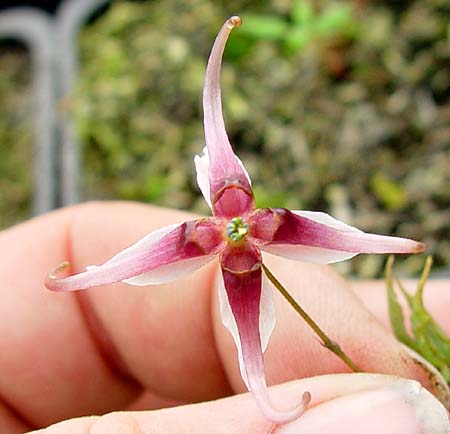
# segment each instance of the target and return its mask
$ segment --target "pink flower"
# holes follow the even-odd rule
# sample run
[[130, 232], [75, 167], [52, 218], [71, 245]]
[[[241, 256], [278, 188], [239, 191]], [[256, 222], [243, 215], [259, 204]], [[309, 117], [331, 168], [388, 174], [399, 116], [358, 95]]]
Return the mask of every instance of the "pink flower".
[[220, 76], [221, 62], [225, 44], [232, 29], [242, 23], [239, 17], [230, 17], [222, 27], [213, 46], [207, 67], [203, 96], [204, 122], [206, 145], [203, 156], [195, 156], [198, 184], [213, 213], [212, 217], [196, 219], [160, 229], [149, 234], [132, 246], [120, 252], [100, 266], [89, 266], [85, 272], [63, 278], [56, 276], [67, 264], [60, 266], [46, 280], [47, 288], [56, 291], [71, 291], [121, 281], [134, 285], [161, 284], [187, 275], [219, 256], [221, 275], [219, 286], [220, 305], [223, 322], [233, 336], [237, 346], [242, 377], [263, 413], [273, 422], [282, 423], [295, 419], [303, 412], [309, 401], [309, 393], [305, 392], [299, 407], [283, 412], [274, 407], [267, 391], [262, 354], [266, 347], [275, 323], [275, 313], [267, 278], [262, 273], [262, 251], [292, 259], [321, 263], [328, 263], [348, 259], [359, 253], [414, 253], [422, 251], [425, 246], [412, 240], [369, 234], [343, 223], [322, 212], [292, 211], [285, 209], [256, 209], [250, 178], [242, 163], [233, 152], [226, 133], [221, 108]]

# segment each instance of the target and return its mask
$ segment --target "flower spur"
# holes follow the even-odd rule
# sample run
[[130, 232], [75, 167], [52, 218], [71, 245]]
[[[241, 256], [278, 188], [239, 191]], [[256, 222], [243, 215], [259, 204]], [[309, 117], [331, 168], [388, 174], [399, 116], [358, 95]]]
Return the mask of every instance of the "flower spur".
[[237, 347], [242, 378], [264, 415], [274, 423], [285, 423], [300, 416], [309, 403], [310, 395], [305, 391], [298, 407], [290, 410], [278, 410], [271, 401], [265, 379], [263, 356], [275, 323], [275, 312], [268, 281], [262, 270], [262, 251], [292, 259], [320, 263], [329, 263], [348, 259], [359, 253], [415, 253], [424, 250], [422, 244], [412, 240], [365, 233], [339, 221], [322, 212], [292, 211], [285, 209], [256, 209], [250, 178], [242, 163], [233, 152], [227, 136], [222, 114], [220, 83], [220, 74], [223, 51], [231, 30], [241, 24], [240, 17], [231, 17], [223, 25], [212, 48], [206, 71], [203, 96], [204, 122], [206, 145], [202, 155], [194, 158], [199, 187], [214, 216], [184, 222], [154, 231], [130, 247], [120, 252], [100, 266], [88, 266], [85, 272], [66, 277], [58, 277], [69, 264], [65, 262], [46, 278], [46, 286], [53, 291], [72, 291], [121, 281], [134, 285], [147, 285], [162, 284], [184, 276], [201, 267], [218, 256], [220, 265], [219, 297], [222, 320], [233, 336]]

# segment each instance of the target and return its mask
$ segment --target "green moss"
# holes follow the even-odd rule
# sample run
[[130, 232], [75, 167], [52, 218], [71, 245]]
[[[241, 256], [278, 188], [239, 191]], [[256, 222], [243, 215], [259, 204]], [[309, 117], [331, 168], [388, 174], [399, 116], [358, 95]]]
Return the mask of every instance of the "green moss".
[[29, 69], [29, 59], [23, 47], [3, 43], [0, 47], [0, 62], [1, 66], [0, 73], [0, 229], [11, 225], [28, 217], [31, 211], [32, 169], [32, 161], [30, 157], [32, 146], [30, 102]]
[[[213, 39], [224, 18], [237, 12], [243, 17], [244, 25], [232, 34], [225, 53], [222, 82], [224, 111], [231, 142], [251, 174], [259, 206], [281, 206], [328, 211], [365, 230], [415, 238], [427, 242], [437, 266], [448, 265], [450, 220], [443, 217], [450, 202], [448, 178], [450, 139], [445, 121], [450, 105], [448, 97], [448, 59], [446, 6], [432, 1], [417, 0], [401, 10], [390, 9], [386, 4], [368, 4], [358, 11], [324, 0], [312, 7], [306, 0], [283, 3], [234, 1], [227, 6], [203, 0], [193, 0], [180, 7], [178, 2], [169, 0], [165, 2], [118, 2], [99, 20], [84, 31], [81, 40], [82, 71], [73, 106], [83, 134], [87, 197], [122, 197], [207, 212], [196, 185], [192, 158], [204, 145], [200, 97], [206, 61]], [[352, 260], [353, 271], [368, 277], [381, 274], [384, 260], [367, 256]], [[308, 33], [305, 41], [294, 49], [286, 50], [286, 40], [294, 37], [296, 28]], [[329, 185], [337, 185], [346, 193], [344, 202], [327, 193]], [[408, 272], [419, 272], [421, 262], [410, 260], [403, 265]]]
[[[327, 0], [311, 3], [304, 1], [251, 2], [242, 0], [226, 2], [168, 0], [164, 2], [115, 1], [106, 14], [84, 29], [80, 38], [81, 69], [76, 92], [69, 101], [83, 144], [85, 197], [133, 199], [208, 213], [197, 187], [192, 158], [204, 145], [202, 126], [201, 93], [205, 65], [212, 42], [220, 25], [227, 16], [238, 13], [244, 17], [244, 25], [233, 33], [226, 49], [222, 80], [224, 112], [231, 142], [250, 172], [259, 204], [326, 211], [367, 231], [410, 237], [426, 242], [437, 266], [449, 266], [450, 250], [449, 186], [450, 136], [448, 125], [450, 77], [448, 73], [448, 3], [432, 0], [413, 0], [400, 9], [388, 2], [368, 2], [357, 10], [335, 7], [340, 4]], [[383, 258], [367, 255], [351, 261], [352, 271], [368, 277], [382, 274]], [[3, 210], [8, 209], [20, 219], [20, 212], [13, 199], [29, 191], [27, 181], [21, 180], [19, 195], [3, 192], [15, 190], [9, 187], [2, 189]], [[273, 24], [262, 23], [250, 36], [246, 30], [246, 15], [252, 27], [251, 17], [273, 17]], [[421, 261], [412, 257], [404, 262], [404, 271], [420, 271]], [[20, 132], [5, 138], [0, 127], [0, 137], [11, 143]], [[294, 49], [286, 49], [286, 38], [294, 38]], [[296, 36], [294, 28], [307, 32], [306, 36]], [[338, 186], [339, 194], [329, 194], [331, 186]], [[10, 154], [5, 165], [15, 167]], [[25, 169], [13, 169], [13, 173], [30, 173]], [[2, 98], [4, 114], [9, 109]], [[17, 125], [18, 131], [26, 131], [24, 126]]]

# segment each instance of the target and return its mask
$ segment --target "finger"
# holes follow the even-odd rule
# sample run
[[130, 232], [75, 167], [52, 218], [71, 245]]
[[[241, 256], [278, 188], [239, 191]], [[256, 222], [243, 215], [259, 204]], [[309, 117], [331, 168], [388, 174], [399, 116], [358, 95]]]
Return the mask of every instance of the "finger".
[[[318, 324], [333, 341], [337, 342], [363, 372], [378, 372], [416, 379], [435, 393], [442, 395], [442, 386], [431, 381], [430, 373], [413, 360], [410, 355], [374, 317], [353, 293], [349, 284], [335, 274], [331, 268], [283, 260], [277, 257], [265, 257], [269, 267], [306, 311]], [[348, 372], [349, 368], [338, 358], [323, 346], [310, 328], [287, 303], [277, 291], [276, 294], [277, 323], [265, 355], [266, 374], [270, 385], [294, 379], [336, 372]], [[241, 391], [245, 390], [237, 365], [236, 353], [232, 339], [222, 326], [218, 309], [215, 307], [214, 322], [218, 346], [230, 383], [234, 390]], [[443, 394], [442, 399], [448, 399]]]
[[206, 433], [229, 433], [268, 432], [282, 434], [302, 432], [303, 434], [338, 433], [354, 434], [363, 432], [369, 434], [381, 433], [390, 434], [401, 432], [405, 434], [442, 434], [448, 432], [449, 428], [447, 413], [440, 403], [421, 387], [418, 383], [385, 376], [361, 374], [347, 374], [318, 377], [302, 380], [272, 388], [271, 392], [276, 399], [286, 405], [295, 403], [301, 391], [307, 389], [313, 391], [313, 400], [310, 407], [303, 416], [290, 424], [275, 427], [262, 417], [253, 400], [248, 394], [206, 403], [150, 412], [113, 413], [99, 418], [76, 419], [61, 423], [34, 433], [47, 434], [113, 434], [126, 432], [136, 434], [151, 432], [155, 434], [195, 432], [199, 434]]
[[[218, 356], [211, 324], [211, 287], [217, 265], [214, 261], [188, 277], [163, 285], [136, 287], [120, 283], [92, 289], [78, 293], [96, 328], [100, 327], [108, 338], [107, 346], [115, 348], [114, 354], [120, 355], [122, 370], [146, 388], [162, 395], [179, 400], [196, 401], [223, 396], [231, 392]], [[86, 206], [78, 215], [77, 221], [72, 225], [72, 263], [75, 271], [81, 271], [88, 264], [98, 264], [150, 231], [163, 226], [193, 218], [190, 214], [136, 205], [123, 205], [103, 204], [99, 206]], [[102, 234], [97, 226], [92, 225], [92, 221], [99, 221], [114, 211], [114, 218], [102, 223]], [[99, 242], [93, 250], [91, 239]], [[133, 224], [130, 228], [130, 215], [133, 215]]]
[[11, 408], [8, 408], [5, 404], [0, 402], [0, 433], [22, 433], [32, 428], [22, 421], [20, 419]]
[[[448, 313], [450, 305], [450, 279], [430, 279], [426, 284], [424, 292], [424, 304], [434, 318], [449, 335], [450, 333], [450, 317]], [[391, 329], [389, 320], [386, 287], [384, 281], [358, 281], [353, 283], [352, 286], [355, 293], [365, 305], [377, 318], [386, 328]], [[417, 280], [405, 279], [401, 279], [402, 284], [409, 293], [415, 293], [417, 286]], [[406, 313], [408, 311], [405, 299], [400, 294], [398, 297], [399, 302], [404, 308]]]
[[[203, 270], [185, 281], [159, 287], [143, 288], [131, 288], [121, 284], [89, 291], [84, 294], [102, 324], [134, 377], [147, 387], [165, 396], [186, 400], [210, 399], [227, 392], [219, 386], [224, 383], [220, 363], [224, 365], [227, 377], [235, 391], [245, 391], [238, 366], [235, 346], [219, 315], [216, 286], [211, 269], [206, 279]], [[374, 320], [351, 291], [349, 285], [329, 268], [294, 262], [272, 257], [270, 263], [279, 276], [285, 277], [284, 282], [311, 315], [318, 320], [331, 338], [338, 342], [364, 371], [389, 373], [417, 379], [433, 390], [433, 385], [428, 372], [415, 363], [392, 336]], [[265, 357], [268, 379], [272, 384], [297, 378], [326, 373], [349, 371], [341, 361], [320, 345], [310, 330], [280, 296], [277, 296], [278, 323]], [[91, 218], [80, 219], [73, 245], [78, 257], [83, 258], [82, 268], [87, 264], [100, 262], [117, 251], [117, 245], [110, 245], [108, 251], [99, 254], [91, 249], [88, 240], [95, 238], [95, 229], [88, 224]], [[125, 226], [129, 216], [126, 212], [122, 222], [116, 218], [110, 231]], [[156, 342], [161, 348], [158, 352], [141, 350]], [[209, 319], [211, 307], [214, 313], [214, 336]], [[220, 354], [220, 361], [215, 355], [216, 344]], [[101, 216], [105, 211], [95, 210]], [[122, 326], [131, 322], [131, 328]], [[199, 287], [196, 278], [201, 278]], [[169, 323], [169, 328], [160, 326]], [[200, 331], [202, 342], [198, 342]], [[214, 297], [211, 305], [209, 296]], [[183, 298], [181, 304], [176, 298]]]
[[[0, 250], [9, 254], [3, 255], [0, 267], [4, 296], [0, 300], [0, 397], [32, 426], [44, 426], [54, 421], [85, 414], [97, 414], [125, 407], [139, 396], [142, 386], [168, 382], [175, 389], [180, 384], [181, 396], [189, 392], [192, 399], [199, 400], [205, 396], [219, 396], [230, 392], [216, 353], [210, 322], [208, 268], [186, 280], [181, 280], [175, 285], [140, 290], [124, 284], [98, 290], [99, 300], [91, 303], [89, 294], [53, 294], [43, 287], [44, 275], [61, 260], [71, 259], [76, 271], [89, 263], [102, 262], [121, 248], [157, 227], [186, 218], [185, 214], [131, 204], [89, 204], [50, 214], [0, 234]], [[106, 321], [95, 313], [101, 310], [102, 299], [108, 299]], [[109, 337], [109, 330], [114, 324], [123, 338]], [[123, 356], [129, 347], [132, 355], [124, 363]], [[156, 296], [151, 304], [153, 289]], [[164, 294], [158, 298], [158, 290]]]
[[[32, 426], [41, 426], [74, 414], [82, 415], [88, 412], [105, 412], [122, 405], [135, 397], [140, 389], [130, 381], [124, 381], [116, 376], [97, 348], [75, 297], [58, 298], [45, 289], [42, 282], [49, 265], [67, 255], [68, 229], [77, 208], [56, 212], [3, 232], [0, 236], [0, 250], [3, 254], [0, 263], [0, 273], [3, 295], [0, 299], [0, 391], [0, 397], [10, 408], [14, 409], [15, 415]], [[108, 396], [107, 400], [100, 400], [101, 395]]]
[[[15, 374], [0, 376], [0, 394], [27, 419], [39, 426], [58, 420], [82, 414], [100, 413], [127, 405], [137, 397], [142, 386], [165, 397], [194, 401], [222, 396], [231, 392], [226, 378], [231, 379], [236, 390], [241, 390], [234, 345], [216, 316], [214, 329], [211, 323], [211, 294], [215, 294], [214, 266], [204, 268], [186, 279], [162, 286], [138, 288], [120, 284], [85, 291], [78, 296], [48, 293], [43, 288], [41, 277], [56, 264], [70, 258], [77, 272], [89, 264], [100, 263], [151, 230], [192, 216], [139, 205], [106, 203], [87, 205], [48, 216], [7, 232], [0, 237], [0, 249], [9, 252], [0, 265], [0, 271], [8, 297], [0, 301], [0, 313], [5, 320], [1, 325], [0, 372]], [[308, 307], [315, 318], [321, 319], [333, 338], [369, 369], [395, 372], [427, 382], [422, 371], [413, 364], [409, 356], [401, 354], [399, 350], [350, 293], [345, 282], [326, 268], [308, 266], [287, 261], [273, 263], [280, 276], [290, 276], [289, 287]], [[278, 382], [307, 375], [346, 370], [333, 355], [323, 349], [285, 303], [278, 299], [279, 321], [266, 358], [270, 382]], [[364, 332], [354, 334], [354, 328], [367, 321]], [[47, 392], [45, 400], [40, 399], [43, 390]], [[301, 276], [303, 283], [299, 287], [297, 275]], [[213, 298], [212, 305], [217, 311], [217, 303]], [[351, 323], [346, 322], [348, 317], [354, 318]], [[366, 359], [375, 351], [373, 359]]]

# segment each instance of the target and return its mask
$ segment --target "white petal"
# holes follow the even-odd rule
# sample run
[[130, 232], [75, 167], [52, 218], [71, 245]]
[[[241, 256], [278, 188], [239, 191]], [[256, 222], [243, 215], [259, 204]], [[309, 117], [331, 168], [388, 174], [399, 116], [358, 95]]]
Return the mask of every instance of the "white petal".
[[[261, 344], [263, 353], [266, 349], [276, 322], [275, 308], [272, 291], [268, 280], [264, 273], [262, 273], [262, 288], [260, 304], [260, 315], [259, 320]], [[238, 352], [238, 357], [241, 376], [248, 389], [249, 387], [248, 381], [243, 359], [239, 333], [235, 319], [225, 290], [223, 278], [221, 273], [219, 273], [218, 291], [220, 311], [223, 324], [230, 332], [235, 342]]]
[[251, 179], [248, 172], [247, 171], [243, 163], [240, 158], [236, 155], [235, 156], [235, 157], [238, 163], [242, 169], [251, 187], [252, 184]]
[[[289, 259], [320, 264], [325, 264], [342, 261], [356, 256], [359, 253], [332, 250], [323, 248], [300, 245], [284, 244], [268, 245], [260, 247], [263, 251]], [[363, 232], [354, 227], [340, 221], [323, 212], [303, 211], [291, 211], [298, 215], [339, 230], [347, 232]]]
[[236, 348], [237, 346], [239, 365], [242, 378], [248, 389], [249, 388], [247, 376], [245, 369], [244, 364], [241, 347], [240, 338], [238, 331], [237, 324], [233, 314], [231, 308], [226, 292], [222, 275], [223, 274], [219, 272], [218, 291], [220, 312], [222, 321], [224, 325], [230, 332], [235, 342]]
[[209, 171], [210, 159], [206, 145], [203, 149], [203, 156], [197, 155], [194, 158], [194, 164], [196, 169], [197, 177], [197, 183], [202, 193], [202, 194], [210, 208], [212, 208], [210, 193]]
[[265, 273], [262, 273], [262, 288], [260, 304], [260, 319], [259, 317], [260, 334], [262, 350], [264, 352], [266, 349], [268, 344], [276, 322], [275, 303], [274, 305], [272, 289], [269, 281]]
[[294, 210], [290, 212], [298, 215], [328, 226], [340, 230], [347, 231], [362, 232], [361, 230], [355, 227], [349, 225], [341, 221], [336, 219], [328, 214], [323, 212], [311, 211], [302, 211]]
[[205, 255], [202, 256], [184, 260], [163, 266], [151, 271], [129, 279], [124, 280], [125, 283], [138, 286], [154, 285], [167, 283], [189, 275], [217, 257], [214, 255]]
[[327, 264], [341, 261], [352, 258], [357, 255], [357, 253], [343, 252], [314, 247], [299, 245], [271, 245], [261, 246], [261, 250], [271, 254], [283, 257], [287, 259], [295, 260], [317, 264]]

